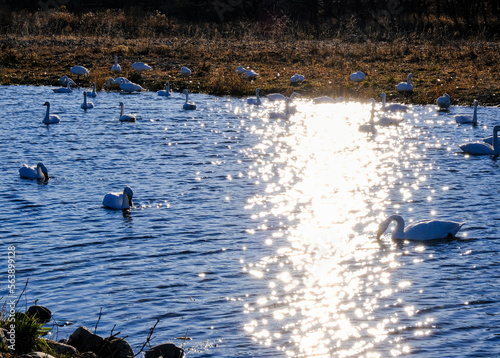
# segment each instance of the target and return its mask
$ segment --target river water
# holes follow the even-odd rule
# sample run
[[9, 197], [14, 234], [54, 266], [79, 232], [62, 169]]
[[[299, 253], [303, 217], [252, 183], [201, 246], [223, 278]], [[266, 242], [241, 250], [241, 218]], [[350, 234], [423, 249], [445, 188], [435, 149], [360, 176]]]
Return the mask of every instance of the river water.
[[[270, 119], [269, 112], [283, 110], [269, 101], [258, 107], [249, 107], [244, 99], [193, 94], [198, 110], [183, 111], [184, 96], [176, 92], [168, 99], [149, 92], [133, 95], [99, 92], [93, 110], [81, 110], [82, 90], [67, 94], [54, 94], [49, 87], [0, 86], [0, 168], [4, 176], [0, 199], [0, 241], [4, 252], [0, 267], [4, 274], [3, 299], [22, 296], [17, 308], [22, 310], [36, 302], [53, 311], [52, 339], [65, 339], [81, 324], [103, 336], [120, 332], [137, 352], [157, 321], [151, 345], [171, 341], [185, 349], [188, 357], [495, 357], [500, 356], [499, 225], [500, 164], [493, 156], [470, 157], [462, 154], [457, 145], [490, 136], [500, 114], [499, 108], [478, 107], [479, 126], [455, 125], [453, 114], [473, 112], [471, 107], [455, 107], [448, 113], [438, 113], [433, 106], [412, 106], [398, 127], [379, 127], [375, 136], [360, 133], [357, 128], [369, 118], [370, 105], [355, 102], [315, 105], [308, 99], [294, 100], [298, 112], [288, 120]], [[378, 223], [396, 212], [410, 221], [431, 218], [466, 222], [456, 239], [427, 242], [393, 242], [387, 232], [379, 245], [375, 239]], [[102, 198], [107, 192], [121, 192], [126, 184], [134, 190], [134, 206], [129, 214], [102, 208]], [[19, 178], [18, 169], [23, 163], [34, 165], [41, 160], [49, 170], [50, 180], [44, 183]], [[9, 246], [16, 247], [16, 290], [8, 296], [7, 267]], [[51, 112], [61, 117], [61, 124], [43, 126], [44, 101], [51, 101]], [[137, 123], [119, 123], [119, 102], [125, 102], [125, 112], [139, 115]]]

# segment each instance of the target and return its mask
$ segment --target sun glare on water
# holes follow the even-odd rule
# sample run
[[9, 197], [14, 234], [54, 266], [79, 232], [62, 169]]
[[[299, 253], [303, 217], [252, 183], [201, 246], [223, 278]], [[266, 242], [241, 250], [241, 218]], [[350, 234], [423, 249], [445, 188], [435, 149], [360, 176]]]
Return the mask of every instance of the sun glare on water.
[[[274, 346], [287, 357], [383, 357], [378, 348], [381, 342], [392, 340], [389, 344], [392, 357], [408, 352], [408, 348], [388, 335], [399, 322], [398, 312], [385, 309], [393, 293], [410, 283], [392, 283], [391, 270], [397, 267], [397, 255], [382, 253], [374, 237], [392, 181], [398, 179], [398, 172], [390, 165], [399, 155], [398, 141], [389, 139], [398, 129], [388, 128], [376, 134], [377, 138], [358, 131], [359, 126], [368, 122], [371, 108], [370, 104], [346, 103], [318, 105], [299, 102], [300, 111], [288, 121], [269, 121], [261, 128], [255, 128], [254, 133], [260, 138], [259, 143], [245, 154], [254, 160], [248, 173], [255, 177], [256, 183], [263, 185], [265, 194], [255, 195], [246, 207], [257, 212], [254, 217], [257, 222], [266, 224], [276, 219], [282, 225], [270, 231], [265, 243], [275, 248], [275, 255], [247, 265], [244, 270], [269, 286], [269, 294], [246, 306], [246, 312], [251, 318], [244, 329], [262, 345]], [[410, 190], [405, 195], [412, 196]]]

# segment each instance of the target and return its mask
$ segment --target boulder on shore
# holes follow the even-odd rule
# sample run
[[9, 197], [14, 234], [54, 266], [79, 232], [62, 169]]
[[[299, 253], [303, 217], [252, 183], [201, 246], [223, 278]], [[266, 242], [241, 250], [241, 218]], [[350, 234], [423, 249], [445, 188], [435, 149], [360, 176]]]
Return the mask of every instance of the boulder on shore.
[[166, 358], [185, 358], [184, 350], [181, 348], [176, 346], [172, 343], [165, 343], [153, 347], [148, 350], [145, 354], [145, 358], [157, 358], [161, 357]]

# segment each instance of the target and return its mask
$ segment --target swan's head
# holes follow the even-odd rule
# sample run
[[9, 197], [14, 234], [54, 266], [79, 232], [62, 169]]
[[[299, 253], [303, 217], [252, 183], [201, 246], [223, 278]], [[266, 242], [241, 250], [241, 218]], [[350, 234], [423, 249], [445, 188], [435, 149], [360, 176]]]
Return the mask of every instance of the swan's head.
[[45, 106], [50, 106], [50, 103], [48, 102], [46, 102], [42, 105]]
[[442, 95], [448, 99], [450, 99], [450, 98], [449, 94], [445, 93]]
[[44, 180], [48, 180], [49, 179], [48, 172], [48, 171], [45, 165], [41, 162], [40, 161], [37, 165], [37, 169], [38, 167], [44, 175]]
[[182, 92], [183, 94], [188, 95], [188, 92], [185, 88]]
[[494, 125], [493, 132], [496, 133], [500, 131], [500, 125], [496, 125], [495, 127]]
[[391, 222], [391, 220], [387, 219], [385, 220], [379, 224], [379, 227], [377, 233], [377, 241], [379, 241], [381, 236], [384, 234], [388, 227]]
[[123, 102], [119, 102], [119, 107], [124, 107], [124, 103]]
[[128, 203], [130, 207], [133, 206], [132, 197], [133, 199], [133, 193], [132, 189], [128, 186], [127, 185], [124, 189], [123, 194], [125, 198], [125, 195], [128, 199]]
[[300, 93], [294, 92], [290, 95], [290, 99], [292, 99], [296, 97], [300, 97], [301, 96]]
[[474, 100], [474, 103], [473, 103], [476, 108], [478, 105], [478, 100]]
[[407, 79], [409, 80], [414, 76], [411, 74], [412, 73], [408, 74], [408, 78]]

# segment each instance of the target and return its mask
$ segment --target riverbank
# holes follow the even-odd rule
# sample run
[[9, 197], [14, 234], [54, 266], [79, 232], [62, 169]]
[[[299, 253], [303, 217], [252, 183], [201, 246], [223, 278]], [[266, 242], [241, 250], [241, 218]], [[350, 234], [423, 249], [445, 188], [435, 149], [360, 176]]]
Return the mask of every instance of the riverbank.
[[[70, 75], [81, 87], [89, 87], [94, 81], [99, 89], [103, 89], [109, 77], [114, 76], [110, 70], [116, 54], [123, 71], [119, 74], [151, 91], [162, 90], [168, 80], [173, 91], [181, 91], [186, 88], [191, 92], [238, 96], [254, 94], [257, 87], [261, 89], [261, 95], [273, 92], [289, 93], [293, 91], [301, 93], [303, 97], [313, 97], [326, 95], [365, 100], [386, 91], [388, 97], [403, 102], [417, 104], [429, 104], [444, 93], [450, 94], [453, 104], [471, 104], [475, 98], [483, 105], [498, 105], [500, 94], [500, 43], [483, 40], [457, 40], [436, 42], [406, 37], [388, 42], [365, 41], [361, 43], [338, 40], [298, 40], [282, 38], [265, 38], [209, 36], [194, 32], [192, 36], [159, 36], [127, 39], [117, 36], [86, 36], [78, 35], [22, 36], [0, 35], [0, 85], [42, 85], [59, 86], [58, 79], [64, 75]], [[413, 74], [414, 94], [402, 97], [395, 89], [395, 84], [406, 80], [408, 72]], [[237, 74], [235, 68], [240, 65], [258, 72], [257, 80], [250, 81]], [[74, 65], [85, 66], [90, 72], [89, 76], [78, 79], [68, 71]], [[130, 67], [136, 60], [147, 63], [154, 69], [140, 74]], [[366, 80], [360, 84], [351, 83], [349, 75], [359, 70], [366, 74]], [[301, 84], [291, 85], [290, 77], [296, 73], [304, 75], [305, 79]], [[189, 78], [182, 78], [179, 71], [182, 66], [190, 67], [193, 75]]]

